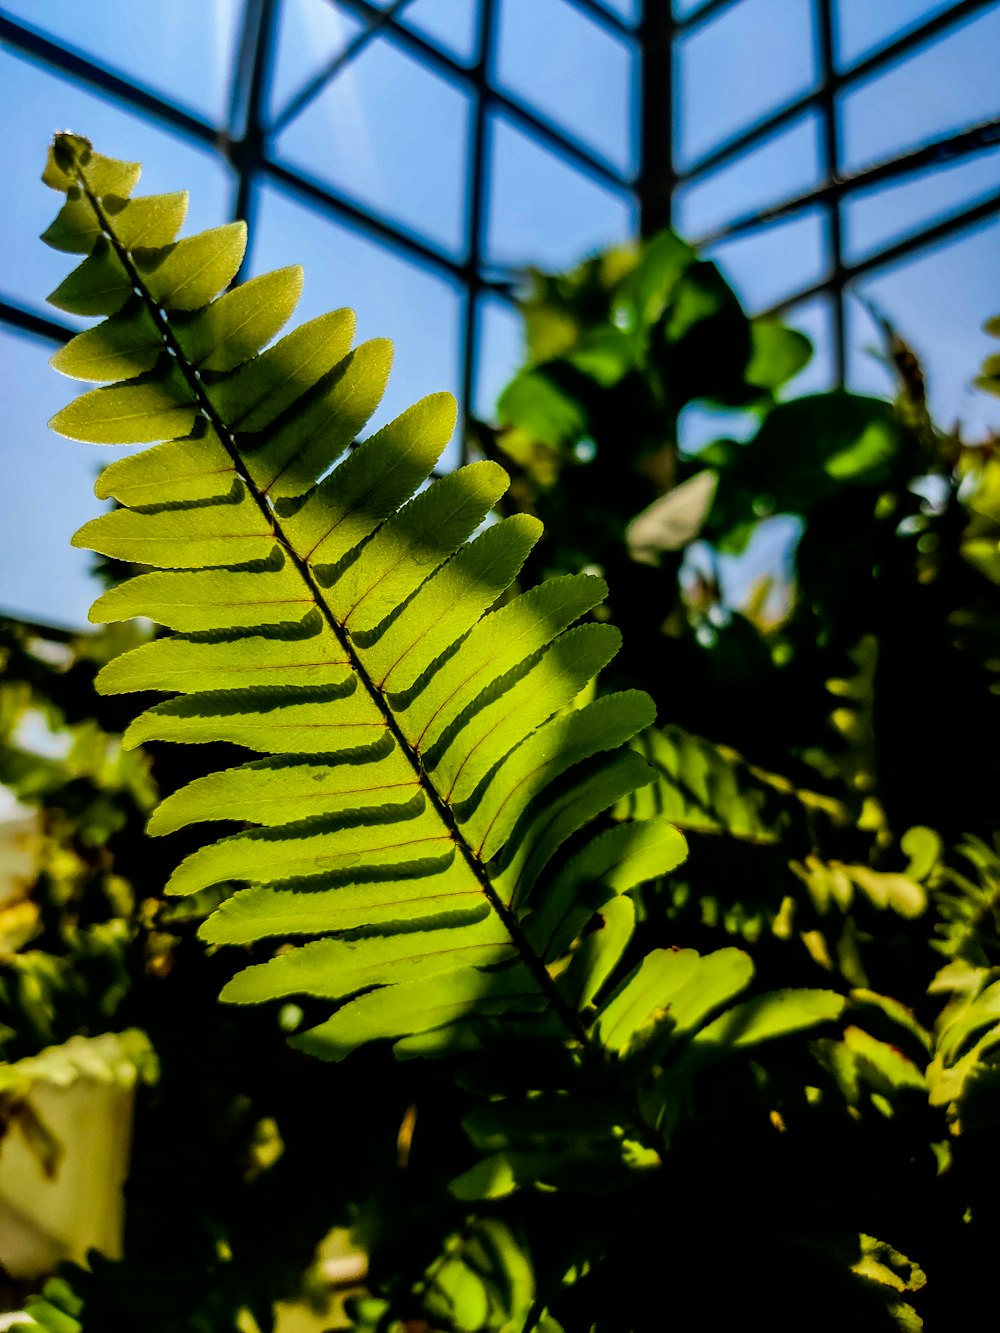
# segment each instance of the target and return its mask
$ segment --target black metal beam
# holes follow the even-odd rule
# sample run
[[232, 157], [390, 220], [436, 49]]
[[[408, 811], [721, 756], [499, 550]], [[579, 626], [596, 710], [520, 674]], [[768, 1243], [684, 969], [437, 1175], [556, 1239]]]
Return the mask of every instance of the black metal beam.
[[[233, 148], [229, 135], [156, 94], [99, 66], [81, 53], [55, 43], [0, 13], [0, 45], [5, 45], [102, 92], [129, 107], [221, 152], [228, 160], [233, 161]], [[490, 85], [486, 99], [529, 135], [596, 182], [619, 191], [632, 189], [634, 182], [570, 134]], [[457, 65], [435, 47], [407, 29], [389, 24], [404, 46], [449, 81], [468, 88], [472, 72]], [[364, 0], [341, 0], [342, 4], [364, 16], [380, 16], [383, 12]]]
[[289, 192], [329, 213], [334, 213], [401, 251], [420, 264], [439, 273], [463, 279], [468, 275], [465, 263], [451, 258], [429, 245], [414, 233], [356, 204], [326, 184], [292, 170], [278, 163], [267, 161], [261, 164], [262, 177], [285, 188]]
[[[491, 106], [503, 111], [533, 138], [551, 148], [562, 157], [573, 162], [576, 167], [601, 183], [617, 189], [632, 188], [633, 181], [566, 130], [490, 82], [487, 86], [486, 97]], [[476, 86], [474, 71], [457, 64], [425, 38], [396, 21], [386, 25], [401, 47], [450, 83], [468, 88]], [[328, 0], [332, 4], [337, 3], [371, 23], [384, 13], [369, 0]]]
[[[0, 43], [93, 87], [126, 106], [168, 126], [221, 154], [229, 162], [233, 161], [234, 143], [226, 132], [214, 128], [152, 93], [109, 73], [80, 54], [59, 46], [0, 16]], [[438, 271], [461, 277], [465, 275], [465, 265], [438, 251], [404, 228], [355, 203], [333, 187], [321, 184], [277, 162], [262, 157], [259, 163], [259, 172], [314, 203], [336, 212], [409, 254], [411, 258]]]
[[[940, 241], [948, 239], [1000, 213], [1000, 193], [995, 193], [970, 208], [956, 212], [926, 228], [920, 230], [883, 249], [852, 264], [844, 264], [845, 287], [865, 275], [902, 261]], [[764, 317], [782, 314], [799, 303], [825, 294], [828, 290], [828, 282], [824, 279], [783, 299], [759, 313]]]
[[[995, 193], [970, 208], [957, 212], [853, 264], [844, 263], [845, 288], [862, 276], [904, 260], [940, 241], [949, 239], [967, 229], [1000, 214], [1000, 193]], [[77, 331], [24, 307], [11, 299], [0, 296], [0, 324], [14, 327], [54, 343], [63, 343]], [[799, 290], [760, 312], [763, 317], [776, 316], [807, 300], [827, 294], [829, 281], [824, 280]], [[504, 299], [509, 299], [508, 285], [479, 278], [479, 291], [492, 291]], [[338, 208], [337, 201], [326, 200], [321, 191], [320, 206]], [[290, 188], [299, 188], [293, 177]]]
[[383, 28], [392, 22], [413, 0], [394, 0], [389, 8], [383, 11], [360, 32], [317, 73], [306, 82], [268, 125], [268, 131], [272, 136], [281, 130], [323, 92], [330, 82], [358, 57]]
[[[835, 98], [837, 86], [834, 51], [834, 18], [831, 0], [815, 0], [814, 13], [821, 84], [818, 104], [822, 117], [822, 133], [824, 174], [828, 182], [836, 181], [839, 175], [840, 161], [838, 114]], [[824, 200], [828, 235], [829, 265], [828, 289], [831, 297], [833, 321], [832, 349], [835, 386], [842, 389], [846, 376], [846, 345], [844, 295], [845, 274], [843, 265], [842, 224], [839, 194], [831, 192]]]
[[64, 344], [76, 331], [61, 322], [26, 308], [13, 301], [0, 297], [0, 326], [9, 326], [52, 343]]
[[96, 64], [83, 54], [70, 47], [57, 44], [31, 28], [14, 22], [0, 12], [0, 44], [61, 72], [76, 81], [90, 86], [203, 145], [222, 148], [226, 136], [207, 122], [132, 80], [124, 78]]
[[482, 0], [477, 60], [473, 70], [477, 92], [470, 156], [467, 202], [467, 261], [470, 281], [467, 286], [460, 368], [462, 422], [461, 462], [468, 462], [469, 424], [474, 415], [473, 404], [479, 359], [478, 318], [478, 303], [480, 280], [487, 240], [489, 184], [487, 90], [496, 37], [497, 11], [495, 0]]
[[269, 84], [276, 14], [275, 0], [245, 0], [244, 15], [240, 47], [233, 79], [230, 113], [228, 156], [236, 171], [237, 181], [233, 211], [235, 218], [245, 220], [247, 227], [247, 248], [241, 273], [245, 270], [251, 256], [255, 232], [256, 192], [254, 185], [266, 155], [264, 119]]
[[672, 55], [674, 28], [670, 6], [659, 0], [643, 0], [640, 27], [640, 166], [637, 183], [642, 236], [648, 237], [671, 225], [673, 197], [676, 181], [673, 152], [673, 96]]
[[722, 226], [700, 236], [694, 243], [701, 248], [765, 227], [774, 222], [828, 201], [831, 196], [854, 196], [862, 194], [877, 185], [913, 175], [927, 169], [1000, 147], [1000, 118], [994, 118], [854, 173], [843, 173], [813, 189], [759, 210], [743, 214]]
[[723, 12], [734, 7], [741, 0], [707, 0], [699, 8], [685, 17], [676, 19], [674, 24], [679, 32], [685, 32], [704, 25]]
[[[487, 160], [490, 116], [498, 112], [594, 180], [621, 191], [631, 181], [565, 130], [493, 84], [500, 0], [480, 0], [483, 11], [476, 62], [468, 70], [400, 21], [404, 0], [385, 10], [368, 0], [339, 0], [369, 25], [323, 74], [329, 79], [378, 31], [390, 31], [407, 53], [454, 85], [469, 89], [476, 98], [468, 189], [466, 255], [446, 255], [406, 227], [359, 204], [337, 190], [270, 158], [263, 107], [274, 37], [275, 0], [247, 0], [227, 133], [178, 104], [0, 12], [0, 44], [86, 85], [233, 163], [238, 175], [237, 208], [244, 214], [252, 211], [255, 184], [266, 180], [326, 214], [340, 217], [415, 262], [466, 288], [460, 374], [464, 409], [471, 409], [479, 350], [476, 299], [483, 290], [508, 295], [509, 283], [487, 280], [485, 245], [490, 170]], [[845, 287], [863, 275], [902, 260], [1000, 211], [1000, 195], [993, 195], [851, 265], [842, 261], [840, 202], [875, 185], [1000, 144], [1000, 121], [990, 121], [849, 176], [839, 172], [836, 102], [844, 90], [902, 60], [909, 52], [996, 4], [999, 0], [961, 0], [842, 73], [834, 65], [832, 0], [816, 0], [820, 87], [713, 150], [685, 173], [675, 170], [671, 138], [671, 49], [676, 37], [711, 21], [739, 0], [710, 0], [687, 19], [672, 19], [668, 0], [645, 0], [637, 30], [593, 0], [568, 0], [614, 36], [639, 43], [642, 60], [642, 150], [636, 183], [646, 235], [668, 222], [674, 185], [698, 178], [747, 151], [813, 106], [823, 115], [826, 178], [818, 189], [737, 219], [703, 240], [714, 243], [820, 203], [830, 218], [833, 275], [773, 306], [773, 314], [832, 289], [839, 307]], [[0, 323], [57, 344], [75, 331], [10, 299], [0, 299]], [[284, 124], [308, 102], [313, 79], [284, 110], [277, 123]], [[835, 342], [843, 366], [842, 315]]]
[[74, 629], [70, 627], [26, 618], [18, 614], [0, 608], [0, 627], [26, 632], [39, 638], [66, 643], [83, 638], [95, 636], [101, 632], [100, 627]]
[[627, 37], [631, 38], [634, 34], [632, 26], [628, 22], [596, 0], [567, 0], [573, 7], [585, 14], [614, 35]]

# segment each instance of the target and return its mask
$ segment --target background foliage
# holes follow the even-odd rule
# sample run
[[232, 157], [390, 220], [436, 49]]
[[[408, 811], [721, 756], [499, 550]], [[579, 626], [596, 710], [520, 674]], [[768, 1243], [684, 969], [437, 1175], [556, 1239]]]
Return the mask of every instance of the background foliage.
[[[659, 775], [615, 811], [620, 819], [665, 815], [688, 835], [689, 857], [675, 872], [634, 891], [640, 926], [621, 973], [654, 948], [746, 949], [764, 991], [830, 987], [847, 999], [843, 1020], [807, 1040], [767, 1047], [767, 1058], [711, 1063], [712, 1041], [672, 1067], [662, 1166], [609, 1173], [566, 1101], [519, 1122], [502, 1093], [546, 1074], [533, 1068], [530, 1035], [478, 1063], [400, 1063], [378, 1046], [331, 1067], [288, 1051], [284, 1037], [302, 1013], [216, 1006], [234, 963], [194, 937], [208, 903], [163, 899], [166, 870], [142, 831], [157, 794], [229, 761], [229, 751], [120, 748], [134, 706], [93, 694], [94, 671], [148, 632], [129, 624], [59, 645], [31, 626], [5, 625], [0, 779], [40, 812], [32, 873], [4, 909], [4, 1119], [55, 1161], [58, 1148], [31, 1117], [30, 1081], [63, 1076], [81, 1042], [96, 1042], [113, 1074], [139, 1086], [123, 1261], [68, 1272], [29, 1307], [50, 1328], [270, 1329], [275, 1301], [315, 1290], [311, 1256], [332, 1227], [346, 1227], [369, 1258], [369, 1291], [352, 1305], [356, 1327], [465, 1328], [662, 1328], [671, 1303], [711, 1308], [719, 1327], [912, 1328], [970, 1322], [986, 1298], [997, 1192], [989, 1145], [995, 1127], [998, 849], [995, 842], [1000, 474], [996, 440], [968, 441], [928, 420], [919, 363], [893, 329], [885, 338], [900, 384], [895, 404], [838, 393], [785, 401], [780, 391], [810, 354], [804, 339], [774, 324], [747, 319], [716, 269], [668, 234], [641, 248], [600, 256], [568, 276], [537, 275], [524, 304], [527, 362], [500, 399], [498, 428], [476, 427], [477, 444], [514, 474], [502, 511], [535, 513], [547, 528], [521, 579], [600, 570], [610, 590], [594, 617], [622, 628], [625, 645], [599, 686], [648, 690], [659, 722], [633, 742]], [[771, 514], [796, 514], [801, 525], [791, 578], [730, 604], [713, 572], [722, 557], [742, 551]], [[748, 413], [749, 439], [719, 439], [690, 458], [677, 448], [679, 416], [693, 403]], [[61, 738], [56, 756], [36, 753], [40, 726]], [[483, 1188], [481, 1155], [505, 1160]], [[995, 391], [995, 367], [987, 362], [980, 384]]]

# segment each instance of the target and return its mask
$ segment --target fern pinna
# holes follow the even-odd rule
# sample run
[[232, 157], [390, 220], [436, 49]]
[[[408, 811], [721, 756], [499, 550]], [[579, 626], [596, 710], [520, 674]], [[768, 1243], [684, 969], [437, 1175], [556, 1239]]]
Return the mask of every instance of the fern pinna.
[[[579, 574], [511, 593], [541, 525], [525, 514], [486, 523], [509, 481], [499, 465], [481, 461], [427, 482], [456, 422], [452, 397], [433, 394], [358, 444], [387, 382], [391, 347], [379, 339], [351, 349], [353, 314], [339, 309], [272, 341], [293, 312], [303, 280], [297, 267], [269, 273], [226, 291], [244, 260], [245, 228], [240, 222], [177, 241], [187, 202], [182, 194], [129, 199], [141, 168], [97, 155], [84, 138], [57, 135], [43, 179], [68, 198], [44, 240], [84, 259], [49, 299], [62, 310], [107, 318], [57, 352], [52, 363], [67, 376], [101, 382], [53, 418], [60, 435], [100, 444], [153, 444], [105, 468], [96, 491], [120, 506], [85, 525], [74, 543], [150, 569], [105, 592], [91, 611], [96, 622], [146, 616], [172, 632], [110, 662], [98, 679], [104, 693], [159, 690], [172, 696], [133, 721], [126, 741], [230, 742], [264, 757], [196, 780], [161, 803], [149, 827], [158, 836], [200, 821], [234, 821], [245, 828], [194, 852], [174, 870], [167, 892], [184, 895], [222, 884], [228, 893], [200, 930], [211, 944], [280, 943], [273, 957], [237, 973], [222, 997], [242, 1004], [306, 995], [336, 1003], [328, 1019], [292, 1038], [297, 1047], [335, 1061], [371, 1039], [393, 1039], [401, 1056], [475, 1049], [503, 1030], [558, 1040], [568, 1059], [635, 1091], [646, 1129], [669, 1128], [671, 1097], [698, 1065], [724, 1052], [836, 1017], [842, 1000], [828, 991], [790, 991], [755, 998], [714, 1016], [751, 982], [752, 964], [743, 951], [654, 950], [618, 981], [635, 922], [629, 889], [671, 870], [684, 857], [684, 838], [665, 820], [613, 823], [607, 813], [654, 776], [628, 741], [654, 720], [650, 699], [634, 690], [579, 700], [619, 646], [617, 629], [586, 617], [606, 595], [601, 579]], [[493, 1101], [467, 1128], [492, 1165], [455, 1188], [460, 1194], [501, 1193], [547, 1174], [539, 1156], [520, 1152], [526, 1111]], [[551, 1111], [534, 1096], [535, 1120]]]

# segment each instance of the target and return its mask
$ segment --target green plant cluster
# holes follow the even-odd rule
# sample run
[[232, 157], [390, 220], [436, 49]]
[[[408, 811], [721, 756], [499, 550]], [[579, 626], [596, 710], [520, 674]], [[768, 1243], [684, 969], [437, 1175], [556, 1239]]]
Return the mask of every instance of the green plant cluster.
[[[132, 197], [140, 170], [59, 134], [43, 178], [67, 198], [45, 241], [82, 260], [49, 299], [64, 311], [103, 318], [52, 358], [63, 374], [96, 383], [51, 423], [73, 440], [151, 445], [104, 469], [96, 493], [116, 504], [74, 539], [107, 558], [113, 581], [91, 614], [111, 628], [53, 650], [41, 630], [7, 627], [0, 778], [40, 811], [39, 875], [7, 909], [13, 933], [0, 979], [10, 1104], [92, 1041], [138, 1088], [123, 1260], [67, 1270], [28, 1305], [44, 1328], [272, 1330], [278, 1301], [318, 1299], [314, 1252], [332, 1228], [345, 1228], [368, 1271], [340, 1321], [367, 1330], [658, 1330], [694, 1307], [713, 1328], [946, 1328], [974, 1318], [988, 1287], [996, 1192], [989, 1143], [997, 1123], [1000, 862], [995, 839], [1000, 481], [997, 440], [969, 443], [932, 425], [917, 360], [891, 329], [885, 350], [900, 378], [896, 403], [837, 393], [782, 397], [811, 350], [799, 333], [745, 315], [718, 271], [671, 234], [535, 282], [524, 306], [528, 361], [501, 396], [498, 427], [475, 426], [481, 460], [440, 478], [432, 471], [454, 428], [454, 405], [437, 394], [365, 437], [390, 369], [387, 343], [352, 344], [353, 316], [340, 310], [278, 336], [296, 306], [303, 275], [290, 268], [231, 287], [245, 256], [240, 223], [179, 240], [186, 196]], [[693, 563], [743, 551], [773, 514], [798, 516], [793, 577], [734, 604]], [[738, 414], [745, 434], [688, 454], [678, 447], [685, 412], [700, 405]], [[32, 718], [67, 738], [59, 758], [32, 753]]]

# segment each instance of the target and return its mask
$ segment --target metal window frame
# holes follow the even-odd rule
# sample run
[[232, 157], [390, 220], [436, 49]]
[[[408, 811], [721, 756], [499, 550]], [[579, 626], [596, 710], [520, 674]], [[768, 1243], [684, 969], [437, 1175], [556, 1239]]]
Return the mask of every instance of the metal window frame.
[[818, 77], [815, 89], [782, 105], [712, 148], [686, 170], [676, 166], [673, 126], [677, 117], [674, 74], [678, 40], [722, 17], [744, 0], [708, 0], [684, 19], [674, 17], [667, 1], [644, 0], [641, 39], [644, 62], [642, 90], [643, 155], [638, 184], [643, 234], [651, 234], [672, 222], [674, 195], [680, 186], [703, 179], [746, 155], [813, 110], [821, 125], [822, 179], [816, 189], [736, 217], [725, 225], [694, 240], [702, 248], [791, 219], [819, 206], [826, 216], [828, 268], [820, 280], [796, 291], [759, 314], [779, 315], [814, 297], [828, 297], [833, 312], [832, 353], [835, 385], [844, 387], [847, 363], [846, 302], [854, 284], [863, 277], [884, 269], [1000, 214], [1000, 192], [995, 192], [908, 233], [859, 260], [848, 263], [843, 252], [843, 204], [877, 184], [911, 178], [941, 165], [1000, 146], [1000, 118], [987, 120], [851, 174], [842, 170], [839, 105], [842, 95], [902, 64], [912, 53], [953, 32], [973, 18], [1000, 7], [1000, 0], [961, 0], [893, 38], [844, 69], [838, 69], [835, 54], [835, 0], [811, 0]]
[[[853, 174], [841, 172], [838, 104], [843, 93], [901, 63], [908, 55], [999, 4], [1000, 0], [960, 0], [841, 71], [834, 54], [834, 0], [812, 0], [818, 77], [816, 87], [741, 130], [684, 171], [676, 165], [673, 130], [677, 122], [674, 73], [678, 40], [719, 19], [743, 0], [708, 0], [686, 18], [673, 17], [669, 0], [641, 0], [635, 27], [597, 0], [566, 0], [615, 39], [636, 44], [639, 79], [639, 169], [633, 174], [621, 172], [568, 130], [501, 87], [495, 71], [501, 0], [467, 0], [478, 5], [477, 49], [468, 65], [444, 51], [405, 22], [409, 0], [392, 0], [385, 8], [369, 0], [327, 0], [364, 22], [365, 28], [269, 122], [265, 99], [274, 63], [280, 0], [244, 0], [226, 124], [222, 129], [170, 99], [0, 11], [0, 45], [57, 74], [89, 87], [223, 159], [234, 174], [233, 214], [247, 218], [253, 244], [257, 186], [265, 181], [333, 219], [347, 222], [418, 267], [448, 279], [464, 293], [457, 376], [464, 411], [471, 413], [479, 360], [479, 298], [487, 293], [510, 300], [518, 278], [486, 260], [490, 186], [489, 125], [497, 114], [591, 180], [637, 202], [645, 236], [671, 223], [676, 190], [741, 158], [812, 109], [822, 125], [823, 176], [816, 189], [734, 219], [697, 242], [707, 247], [820, 207], [827, 218], [828, 270], [821, 280], [781, 300], [768, 313], [781, 313], [812, 297], [827, 296], [833, 311], [833, 357], [836, 383], [844, 384], [846, 361], [845, 303], [854, 282], [1000, 213], [999, 192], [914, 231], [853, 264], [844, 260], [842, 234], [843, 202], [881, 182], [902, 179], [1000, 144], [1000, 119], [984, 122]], [[472, 116], [464, 205], [465, 239], [463, 254], [449, 254], [401, 222], [356, 201], [345, 192], [277, 160], [272, 151], [272, 137], [380, 34], [387, 34], [409, 57], [471, 98]], [[59, 320], [0, 294], [0, 323], [56, 343], [74, 332]]]
[[[464, 410], [471, 413], [479, 356], [478, 298], [486, 292], [512, 301], [519, 275], [487, 262], [486, 247], [489, 189], [489, 124], [496, 113], [548, 151], [596, 183], [635, 200], [635, 182], [566, 129], [504, 90], [495, 78], [499, 0], [468, 0], [479, 8], [476, 53], [467, 66], [404, 23], [409, 0], [394, 0], [385, 9], [369, 0], [328, 0], [366, 23], [364, 28], [318, 75], [308, 80], [273, 121], [267, 120], [266, 95], [273, 67], [281, 0], [245, 0], [231, 81], [227, 123], [222, 129], [182, 105], [0, 10], [0, 45], [58, 75], [86, 86], [223, 159], [235, 175], [233, 214], [248, 221], [248, 255], [252, 252], [258, 185], [266, 181], [332, 219], [348, 222], [415, 266], [450, 280], [464, 293], [457, 382]], [[473, 107], [464, 195], [465, 237], [462, 255], [450, 255], [401, 222], [351, 198], [349, 194], [279, 160], [272, 152], [271, 139], [382, 32], [425, 69], [466, 93]], [[0, 293], [0, 328], [5, 325], [53, 342], [63, 342], [75, 332], [61, 321]], [[568, 0], [580, 12], [619, 40], [635, 41], [632, 27], [595, 0]]]

